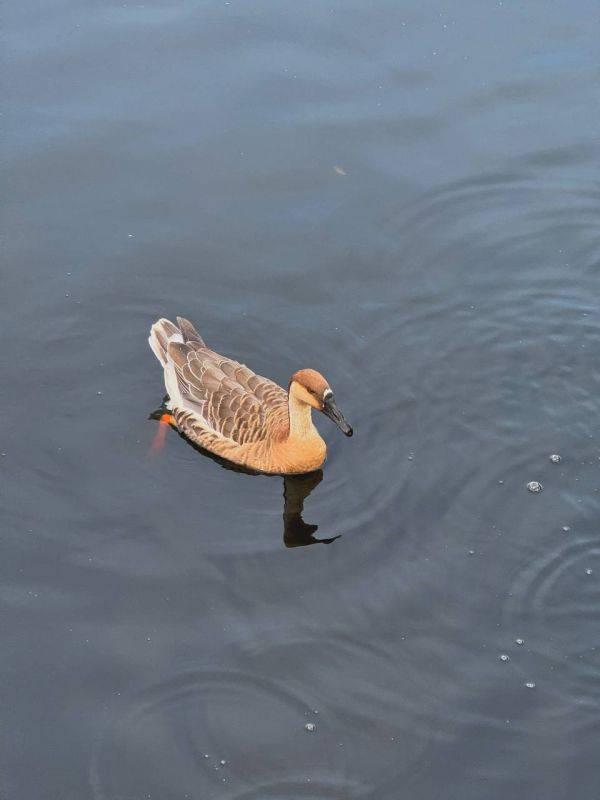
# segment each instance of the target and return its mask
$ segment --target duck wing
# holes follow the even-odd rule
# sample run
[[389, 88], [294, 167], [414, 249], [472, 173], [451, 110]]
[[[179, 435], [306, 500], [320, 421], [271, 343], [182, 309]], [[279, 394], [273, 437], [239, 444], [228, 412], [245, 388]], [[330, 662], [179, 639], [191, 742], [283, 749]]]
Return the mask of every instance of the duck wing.
[[[265, 438], [268, 432], [266, 423], [270, 415], [277, 411], [281, 414], [287, 407], [287, 393], [271, 380], [255, 373], [245, 365], [221, 355], [209, 349], [202, 340], [189, 337], [185, 342], [170, 341], [168, 345], [168, 360], [174, 368], [183, 407], [194, 412], [210, 430], [239, 444], [259, 441]], [[172, 397], [173, 404], [177, 405], [177, 399]]]

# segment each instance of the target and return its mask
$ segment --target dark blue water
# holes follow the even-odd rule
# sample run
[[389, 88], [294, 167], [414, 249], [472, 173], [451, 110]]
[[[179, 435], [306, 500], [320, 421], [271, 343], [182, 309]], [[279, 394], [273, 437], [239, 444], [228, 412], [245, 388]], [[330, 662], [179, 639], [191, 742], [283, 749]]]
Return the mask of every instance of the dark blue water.
[[[4, 5], [2, 353], [0, 779], [1, 800], [595, 800], [600, 794], [600, 426], [600, 13], [596, 2], [264, 2], [19, 2]], [[317, 422], [330, 447], [321, 482], [293, 482], [226, 471], [169, 430], [162, 453], [149, 454], [157, 424], [147, 418], [164, 396], [161, 371], [145, 340], [153, 320], [179, 314], [190, 317], [210, 345], [284, 384], [296, 368], [311, 366], [325, 373], [356, 436], [347, 440], [326, 419]], [[544, 486], [538, 495], [525, 488], [534, 479]]]

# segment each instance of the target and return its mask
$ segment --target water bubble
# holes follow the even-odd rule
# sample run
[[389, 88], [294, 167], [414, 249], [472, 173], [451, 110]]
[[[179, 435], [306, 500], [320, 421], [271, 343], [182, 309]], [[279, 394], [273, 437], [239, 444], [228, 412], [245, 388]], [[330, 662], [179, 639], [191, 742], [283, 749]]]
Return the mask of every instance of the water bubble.
[[532, 689], [536, 687], [536, 686], [535, 682], [531, 681], [529, 681], [525, 683], [525, 685], [526, 687]]
[[530, 492], [534, 493], [538, 493], [541, 492], [543, 488], [541, 483], [537, 481], [531, 481], [527, 484], [527, 488]]
[[586, 568], [585, 572], [586, 572], [587, 575], [589, 575], [593, 574], [593, 570], [590, 568]]
[[562, 527], [563, 532], [569, 532], [571, 530], [570, 526], [568, 526], [566, 525]]
[[471, 555], [474, 555], [475, 554], [475, 550], [471, 549], [467, 552]]
[[517, 638], [515, 641], [517, 645], [523, 645], [524, 643], [524, 639], [520, 638]]
[[221, 759], [220, 762], [221, 766], [225, 766], [227, 762], [226, 761], [225, 759]]
[[315, 732], [317, 726], [313, 723], [309, 722], [310, 723], [306, 723], [304, 727], [307, 732]]
[[501, 661], [506, 662], [510, 660], [510, 659], [509, 655], [503, 653], [499, 657]]
[[102, 391], [97, 391], [97, 395], [100, 396], [102, 396]]

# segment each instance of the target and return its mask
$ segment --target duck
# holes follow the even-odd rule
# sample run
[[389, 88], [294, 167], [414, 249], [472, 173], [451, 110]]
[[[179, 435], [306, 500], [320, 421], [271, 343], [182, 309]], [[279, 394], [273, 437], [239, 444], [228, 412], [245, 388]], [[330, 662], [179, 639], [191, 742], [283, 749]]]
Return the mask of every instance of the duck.
[[148, 341], [152, 350], [163, 368], [166, 392], [165, 407], [168, 412], [167, 421], [195, 445], [229, 462], [257, 473], [288, 475], [310, 473], [320, 468], [326, 459], [327, 447], [312, 421], [312, 410], [323, 412], [349, 438], [353, 431], [336, 404], [334, 393], [325, 377], [314, 369], [302, 368], [293, 373], [289, 379], [287, 391], [271, 380], [256, 373], [244, 364], [217, 353], [208, 346], [189, 320], [177, 316], [177, 324], [163, 317], [152, 325]]

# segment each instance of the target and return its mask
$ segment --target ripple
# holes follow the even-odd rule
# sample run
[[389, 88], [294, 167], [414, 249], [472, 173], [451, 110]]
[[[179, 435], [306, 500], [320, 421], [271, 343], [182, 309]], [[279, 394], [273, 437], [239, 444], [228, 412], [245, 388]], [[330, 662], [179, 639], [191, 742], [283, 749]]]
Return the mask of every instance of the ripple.
[[[573, 714], [583, 706], [589, 707], [595, 718], [600, 718], [595, 702], [600, 681], [600, 654], [597, 624], [597, 611], [600, 604], [600, 584], [595, 577], [595, 571], [590, 575], [587, 571], [597, 565], [600, 559], [600, 541], [592, 539], [581, 539], [576, 541], [563, 541], [559, 546], [523, 567], [514, 580], [504, 607], [504, 624], [509, 629], [526, 631], [526, 651], [535, 657], [530, 667], [546, 678], [536, 682], [550, 693], [558, 695], [564, 702], [566, 715]], [[579, 717], [578, 724], [587, 724], [585, 717]]]
[[[199, 791], [209, 793], [217, 787], [235, 797], [258, 797], [266, 774], [272, 773], [264, 787], [291, 791], [284, 797], [294, 797], [291, 789], [305, 784], [307, 779], [314, 779], [317, 791], [328, 783], [327, 771], [344, 774], [344, 754], [326, 734], [326, 725], [320, 724], [324, 731], [308, 737], [303, 729], [308, 715], [314, 718], [313, 710], [281, 682], [237, 670], [207, 670], [197, 669], [180, 673], [150, 688], [132, 701], [124, 713], [116, 715], [107, 725], [93, 755], [90, 778], [96, 800], [112, 800], [116, 797], [141, 796], [158, 792], [160, 797], [185, 796], [186, 791], [197, 797]], [[346, 782], [341, 778], [332, 791], [346, 791]], [[294, 764], [289, 764], [289, 754], [294, 752]]]
[[[456, 708], [443, 688], [434, 688], [434, 677], [423, 670], [418, 654], [395, 654], [378, 644], [333, 634], [325, 639], [298, 638], [244, 655], [245, 669], [196, 669], [180, 672], [110, 709], [94, 750], [89, 774], [95, 800], [135, 797], [213, 797], [246, 800], [264, 798], [361, 798], [400, 782], [411, 773], [420, 770], [436, 738], [453, 735]], [[281, 676], [276, 680], [263, 674], [278, 664]], [[315, 725], [315, 731], [307, 736], [306, 725]], [[306, 659], [311, 651], [319, 657]]]
[[[600, 244], [597, 233], [598, 195], [590, 182], [577, 185], [536, 175], [533, 169], [529, 174], [508, 170], [476, 176], [436, 189], [408, 207], [400, 207], [384, 226], [380, 264], [373, 268], [374, 276], [396, 274], [395, 282], [386, 281], [384, 298], [361, 307], [361, 329], [368, 332], [361, 348], [361, 361], [376, 378], [376, 393], [370, 384], [361, 406], [369, 411], [356, 424], [380, 482], [368, 481], [364, 507], [372, 515], [403, 500], [415, 487], [411, 477], [422, 463], [435, 472], [442, 463], [448, 480], [453, 481], [460, 452], [477, 441], [481, 476], [489, 475], [487, 490], [491, 493], [496, 465], [484, 454], [496, 452], [499, 436], [507, 446], [504, 472], [517, 469], [518, 449], [542, 415], [558, 420], [570, 408], [570, 428], [590, 431], [589, 407], [599, 411], [597, 385], [571, 379], [596, 368], [591, 353], [600, 346], [600, 328], [588, 315], [595, 279], [588, 268], [595, 264]], [[477, 470], [461, 465], [463, 481], [478, 477]], [[441, 487], [425, 476], [430, 497], [437, 497]], [[572, 254], [578, 265], [576, 282], [572, 271], [565, 267]], [[441, 429], [445, 431], [444, 453], [434, 441]], [[354, 516], [359, 526], [370, 520], [367, 513]], [[572, 340], [583, 342], [580, 352], [572, 353]], [[562, 218], [560, 238], [555, 233], [557, 214]], [[458, 456], [453, 464], [447, 458], [454, 447]], [[412, 468], [405, 462], [410, 451], [414, 453]]]
[[[531, 620], [542, 626], [547, 633], [551, 632], [558, 622], [575, 616], [580, 620], [593, 620], [600, 602], [600, 583], [585, 581], [586, 571], [600, 556], [600, 542], [593, 540], [580, 540], [573, 542], [562, 542], [555, 550], [540, 557], [523, 569], [511, 587], [511, 597], [505, 611], [510, 619]], [[581, 627], [577, 626], [578, 635], [582, 635]]]

